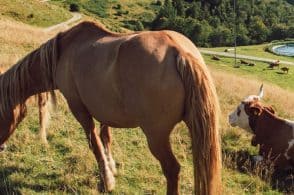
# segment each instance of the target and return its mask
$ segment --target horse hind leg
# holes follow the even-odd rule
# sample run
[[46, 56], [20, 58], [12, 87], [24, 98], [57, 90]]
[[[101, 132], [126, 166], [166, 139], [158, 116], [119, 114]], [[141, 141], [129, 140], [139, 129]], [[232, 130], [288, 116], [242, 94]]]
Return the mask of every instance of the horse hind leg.
[[115, 179], [113, 174], [109, 167], [107, 162], [107, 158], [104, 152], [104, 147], [95, 127], [94, 121], [91, 115], [90, 114], [81, 102], [77, 101], [68, 101], [69, 106], [73, 114], [85, 131], [89, 144], [90, 149], [92, 150], [95, 156], [97, 162], [99, 166], [101, 183], [99, 190], [102, 192], [107, 191], [109, 192], [113, 190], [115, 185]]
[[172, 151], [169, 139], [170, 132], [150, 131], [154, 133], [147, 132], [149, 131], [144, 130], [145, 135], [146, 135], [149, 148], [154, 157], [158, 160], [159, 160], [162, 170], [166, 178], [167, 182], [167, 195], [178, 195], [179, 193], [178, 185], [179, 181], [180, 164], [178, 162]]
[[39, 136], [43, 143], [46, 144], [48, 143], [47, 138], [46, 128], [48, 127], [49, 121], [50, 120], [49, 105], [50, 103], [48, 93], [41, 93], [37, 95], [38, 99], [39, 117], [39, 121], [40, 127], [39, 132]]
[[100, 136], [102, 140], [103, 146], [104, 144], [105, 154], [106, 156], [108, 161], [108, 165], [110, 169], [114, 175], [117, 175], [117, 171], [114, 159], [113, 158], [111, 152], [111, 148], [112, 140], [111, 131], [110, 127], [104, 124], [101, 124], [100, 127]]

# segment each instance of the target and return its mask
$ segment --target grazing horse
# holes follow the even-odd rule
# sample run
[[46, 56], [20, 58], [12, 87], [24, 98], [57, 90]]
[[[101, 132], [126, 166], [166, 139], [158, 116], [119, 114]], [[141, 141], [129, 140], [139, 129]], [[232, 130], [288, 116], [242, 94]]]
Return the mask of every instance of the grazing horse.
[[[90, 147], [93, 151], [99, 166], [101, 181], [105, 191], [112, 191], [115, 183], [114, 174], [114, 163], [109, 160], [111, 155], [110, 148], [111, 143], [109, 126], [120, 128], [128, 128], [141, 127], [146, 137], [150, 151], [160, 163], [167, 182], [167, 194], [179, 194], [178, 185], [180, 166], [172, 151], [169, 138], [173, 128], [179, 122], [183, 120], [190, 131], [192, 142], [195, 194], [200, 195], [211, 195], [221, 193], [221, 155], [218, 125], [219, 106], [214, 84], [207, 68], [200, 53], [193, 43], [181, 34], [171, 31], [142, 32], [127, 34], [119, 34], [113, 33], [92, 22], [83, 22], [68, 30], [58, 35], [28, 55], [0, 77], [0, 146], [5, 142], [25, 115], [25, 100], [32, 95], [52, 90], [59, 89], [66, 99], [71, 111], [85, 131]], [[96, 129], [93, 118], [97, 119], [103, 125], [100, 135]]]
[[[50, 113], [49, 111], [52, 105], [55, 106], [56, 102], [56, 98], [54, 94], [52, 94], [49, 92], [43, 92], [45, 93], [41, 93], [37, 94], [34, 96], [35, 98], [32, 97], [27, 100], [26, 101], [26, 105], [35, 99], [36, 99], [38, 105], [39, 119], [40, 128], [39, 129], [39, 136], [41, 140], [44, 144], [47, 144], [48, 143], [47, 138], [46, 128], [47, 128], [49, 123]], [[2, 74], [6, 71], [2, 68], [0, 68], [0, 74]], [[2, 146], [1, 148], [0, 146], [0, 151], [4, 149], [4, 146]]]

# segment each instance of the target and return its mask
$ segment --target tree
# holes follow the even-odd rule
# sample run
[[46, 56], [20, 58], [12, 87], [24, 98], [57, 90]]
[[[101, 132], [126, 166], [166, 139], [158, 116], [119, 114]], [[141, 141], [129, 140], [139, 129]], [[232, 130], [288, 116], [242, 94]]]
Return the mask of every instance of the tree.
[[252, 19], [250, 25], [249, 23], [249, 28], [248, 28], [251, 39], [253, 44], [258, 43], [262, 43], [266, 41], [269, 34], [269, 30], [268, 29], [263, 22], [262, 18], [259, 16], [254, 16]]
[[182, 0], [173, 0], [172, 3], [173, 6], [177, 12], [177, 15], [180, 16], [184, 16], [185, 14], [185, 12]]
[[226, 45], [233, 45], [233, 39], [232, 32], [227, 28], [223, 26], [222, 26], [218, 28], [213, 30], [213, 31], [209, 36], [209, 41], [213, 47], [221, 46]]
[[278, 40], [287, 38], [288, 34], [288, 32], [289, 28], [284, 24], [277, 24], [272, 27], [272, 31], [270, 36], [272, 40]]

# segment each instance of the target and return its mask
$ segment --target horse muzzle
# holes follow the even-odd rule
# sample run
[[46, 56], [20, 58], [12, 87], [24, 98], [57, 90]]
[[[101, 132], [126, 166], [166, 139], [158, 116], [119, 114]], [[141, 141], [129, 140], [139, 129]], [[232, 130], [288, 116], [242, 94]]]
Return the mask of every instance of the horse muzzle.
[[1, 152], [5, 150], [7, 146], [4, 144], [0, 146], [0, 152]]

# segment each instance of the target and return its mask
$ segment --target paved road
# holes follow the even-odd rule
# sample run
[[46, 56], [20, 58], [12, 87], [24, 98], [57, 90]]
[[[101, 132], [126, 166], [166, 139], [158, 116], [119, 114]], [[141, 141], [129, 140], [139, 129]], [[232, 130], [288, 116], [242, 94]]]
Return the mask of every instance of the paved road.
[[[235, 56], [239, 59], [245, 59], [249, 60], [265, 62], [270, 63], [275, 61], [279, 58], [277, 56], [277, 59], [262, 58], [258, 57], [244, 55], [238, 54]], [[208, 54], [221, 56], [234, 58], [235, 57], [234, 53], [224, 52], [219, 52], [211, 51], [204, 49], [200, 49], [200, 52], [204, 54]], [[294, 67], [294, 59], [293, 57], [293, 62], [287, 61], [281, 61], [280, 59], [280, 64], [291, 65], [293, 65]]]

